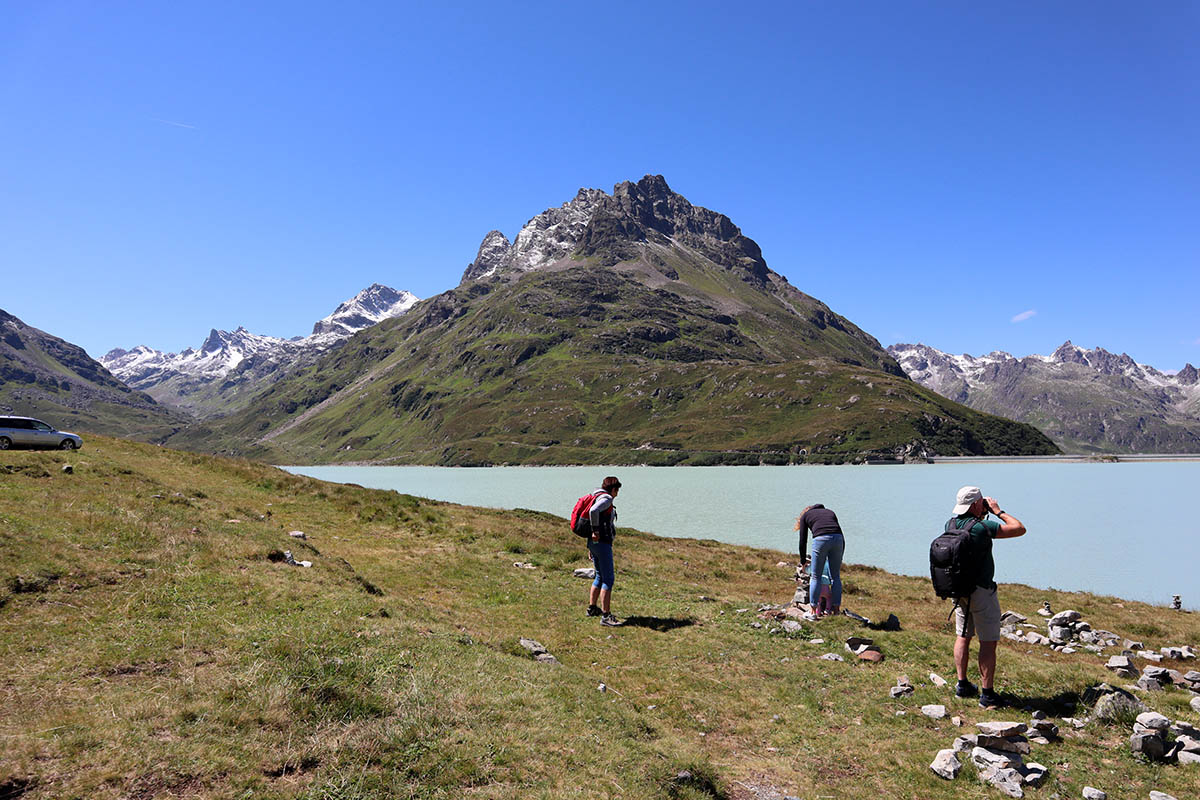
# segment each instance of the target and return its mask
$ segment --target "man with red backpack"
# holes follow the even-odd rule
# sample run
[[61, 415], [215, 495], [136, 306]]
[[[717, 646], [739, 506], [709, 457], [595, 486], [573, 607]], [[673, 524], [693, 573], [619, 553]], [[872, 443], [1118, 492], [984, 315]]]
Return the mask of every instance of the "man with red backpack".
[[620, 481], [614, 476], [604, 478], [601, 488], [590, 495], [591, 501], [587, 509], [587, 516], [591, 531], [588, 543], [588, 549], [595, 568], [596, 575], [589, 594], [588, 616], [601, 616], [601, 625], [616, 627], [620, 623], [610, 610], [611, 592], [615, 577], [613, 554], [613, 542], [617, 513], [613, 502], [621, 487]]

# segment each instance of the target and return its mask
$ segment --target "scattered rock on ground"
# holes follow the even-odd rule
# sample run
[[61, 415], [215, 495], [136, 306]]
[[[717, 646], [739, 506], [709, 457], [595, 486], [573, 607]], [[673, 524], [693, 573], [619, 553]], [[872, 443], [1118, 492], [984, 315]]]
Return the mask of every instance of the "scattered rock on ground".
[[573, 572], [573, 576], [579, 578], [594, 579], [596, 575], [594, 568], [576, 568]]
[[941, 777], [948, 780], [952, 780], [956, 778], [962, 768], [962, 764], [956, 755], [954, 749], [942, 749], [937, 755], [929, 767]]
[[1105, 667], [1123, 677], [1130, 678], [1134, 678], [1138, 677], [1138, 671], [1133, 665], [1132, 661], [1128, 656], [1120, 655], [1114, 655], [1106, 662]]
[[947, 711], [945, 705], [935, 704], [921, 706], [921, 713], [932, 719], [942, 719], [946, 717]]
[[1085, 786], [1082, 791], [1082, 795], [1085, 800], [1107, 800], [1107, 794], [1103, 791], [1090, 786]]
[[947, 681], [943, 678], [937, 674], [930, 672], [929, 675], [929, 680], [936, 686], [940, 688], [947, 686]]
[[824, 660], [833, 661], [844, 662], [845, 659], [841, 656], [837, 654], [833, 653], [827, 653], [819, 657]]
[[519, 639], [519, 645], [523, 648], [529, 651], [534, 660], [543, 663], [555, 665], [559, 664], [558, 660], [552, 655], [547, 650], [541, 643], [535, 640], [523, 637]]
[[293, 538], [304, 540], [308, 538], [303, 531], [296, 530], [292, 530], [288, 535]]

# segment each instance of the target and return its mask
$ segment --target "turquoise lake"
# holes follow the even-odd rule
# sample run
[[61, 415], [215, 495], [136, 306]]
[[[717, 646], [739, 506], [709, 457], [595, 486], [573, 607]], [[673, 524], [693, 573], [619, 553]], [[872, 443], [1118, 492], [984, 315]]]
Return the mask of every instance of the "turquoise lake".
[[463, 504], [507, 509], [526, 508], [567, 516], [577, 497], [597, 487], [604, 475], [617, 475], [622, 482], [618, 524], [669, 537], [705, 538], [777, 550], [795, 557], [798, 539], [792, 528], [794, 518], [807, 504], [820, 502], [836, 511], [846, 534], [846, 560], [909, 575], [928, 575], [928, 546], [949, 516], [958, 487], [975, 484], [1028, 526], [1026, 536], [995, 543], [997, 581], [1097, 593], [1167, 605], [1179, 593], [1186, 609], [1200, 608], [1200, 524], [1186, 505], [1200, 494], [1200, 462], [1155, 462], [1149, 463], [963, 463], [895, 466], [683, 467], [502, 467], [480, 468], [353, 466], [286, 467], [289, 471], [332, 482], [351, 483]]

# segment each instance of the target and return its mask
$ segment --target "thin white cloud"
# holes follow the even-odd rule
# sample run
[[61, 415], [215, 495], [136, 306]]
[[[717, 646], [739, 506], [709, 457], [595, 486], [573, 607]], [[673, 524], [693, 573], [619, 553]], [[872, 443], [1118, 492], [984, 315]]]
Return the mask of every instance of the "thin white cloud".
[[154, 121], [168, 125], [188, 129], [196, 129], [197, 126], [176, 121], [158, 118], [150, 118]]
[[1036, 310], [1031, 309], [1022, 312], [1010, 318], [1012, 323], [1020, 323], [1028, 320], [1037, 314]]

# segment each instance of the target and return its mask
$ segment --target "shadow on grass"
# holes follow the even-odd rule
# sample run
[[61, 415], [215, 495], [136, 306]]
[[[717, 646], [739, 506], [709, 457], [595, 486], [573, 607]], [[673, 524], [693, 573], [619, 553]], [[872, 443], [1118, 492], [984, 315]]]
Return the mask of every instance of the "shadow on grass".
[[1037, 696], [1026, 696], [1013, 692], [1003, 691], [998, 693], [1005, 708], [1030, 711], [1039, 710], [1053, 717], [1073, 716], [1077, 708], [1083, 699], [1079, 692], [1061, 692], [1051, 697]]
[[642, 627], [661, 632], [667, 632], [679, 628], [691, 626], [695, 624], [694, 620], [685, 618], [667, 618], [648, 616], [629, 616], [622, 623], [622, 627]]

